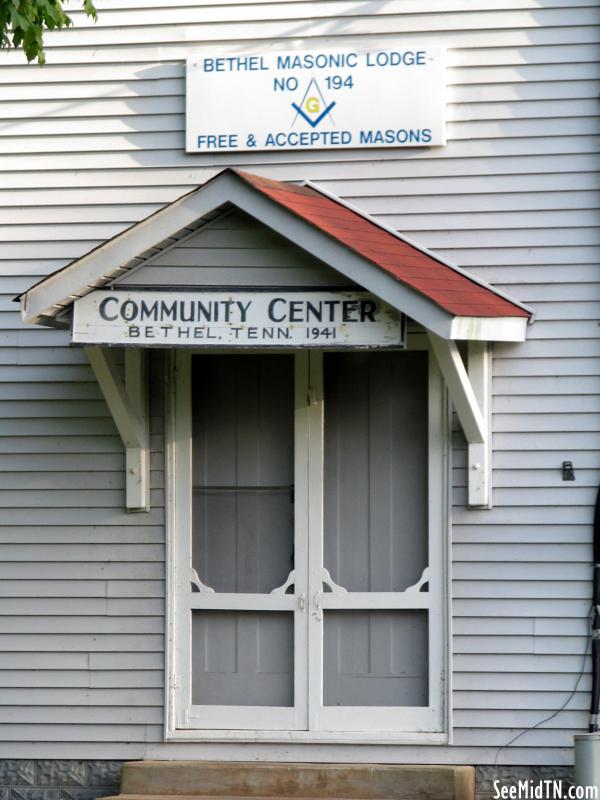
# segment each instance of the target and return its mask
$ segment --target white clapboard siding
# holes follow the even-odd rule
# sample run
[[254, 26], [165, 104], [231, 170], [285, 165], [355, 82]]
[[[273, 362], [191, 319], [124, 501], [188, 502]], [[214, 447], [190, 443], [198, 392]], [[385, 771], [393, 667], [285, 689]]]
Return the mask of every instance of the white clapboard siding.
[[[162, 440], [162, 364], [153, 361], [151, 512], [127, 515], [124, 505], [124, 450], [82, 351], [68, 346], [68, 333], [24, 328], [12, 298], [27, 287], [230, 165], [286, 181], [309, 178], [535, 307], [539, 317], [526, 344], [494, 346], [494, 509], [466, 510], [464, 439], [455, 434], [453, 458], [453, 746], [369, 748], [358, 753], [342, 745], [282, 749], [224, 746], [220, 754], [246, 758], [493, 763], [501, 746], [560, 707], [574, 687], [582, 666], [590, 598], [591, 505], [598, 478], [600, 356], [594, 312], [599, 296], [597, 109], [599, 8], [596, 0], [397, 0], [383, 4], [270, 0], [179, 0], [168, 7], [160, 0], [98, 0], [99, 22], [87, 21], [77, 0], [68, 0], [74, 27], [47, 35], [47, 65], [26, 65], [21, 52], [0, 52], [0, 517], [0, 696], [0, 753], [6, 757], [32, 756], [62, 758], [214, 757], [215, 750], [184, 750], [162, 744], [164, 641], [164, 462]], [[273, 49], [393, 46], [399, 41], [448, 47], [448, 145], [435, 148], [201, 155], [184, 153], [185, 56], [193, 53]], [[259, 281], [257, 267], [268, 264], [273, 276], [318, 283], [329, 273], [321, 264], [247, 227], [220, 230], [216, 224], [121, 279], [123, 285], [156, 284], [160, 258], [175, 281], [223, 281], [224, 265], [231, 281]], [[572, 733], [585, 730], [590, 677], [585, 673], [567, 710], [499, 755], [501, 764], [563, 764], [571, 759]], [[560, 480], [563, 460], [574, 461], [576, 482]]]
[[293, 246], [282, 237], [270, 231], [247, 215], [240, 212], [224, 214], [199, 231], [172, 245], [116, 280], [114, 284], [123, 288], [132, 287], [169, 285], [174, 286], [222, 285], [243, 286], [275, 286], [280, 285], [300, 287], [313, 286], [349, 285], [349, 280], [315, 258]]

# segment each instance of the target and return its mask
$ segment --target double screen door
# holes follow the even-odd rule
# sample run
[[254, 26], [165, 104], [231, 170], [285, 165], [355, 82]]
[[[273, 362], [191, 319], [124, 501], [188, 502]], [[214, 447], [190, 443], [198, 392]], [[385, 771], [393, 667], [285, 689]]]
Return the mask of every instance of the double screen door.
[[173, 730], [440, 732], [444, 727], [444, 608], [442, 540], [442, 390], [439, 376], [426, 349], [400, 352], [177, 354], [171, 424], [171, 494], [174, 544], [172, 654]]

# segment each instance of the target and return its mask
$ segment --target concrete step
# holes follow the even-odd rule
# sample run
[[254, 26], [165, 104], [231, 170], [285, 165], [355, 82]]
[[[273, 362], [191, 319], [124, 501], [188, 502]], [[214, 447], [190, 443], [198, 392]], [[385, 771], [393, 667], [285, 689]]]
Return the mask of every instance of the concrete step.
[[466, 766], [436, 765], [309, 764], [187, 761], [139, 761], [125, 764], [123, 768], [120, 800], [166, 800], [175, 797], [180, 800], [304, 800], [474, 800], [474, 768]]
[[[248, 796], [244, 797], [232, 797], [228, 795], [220, 795], [196, 794], [120, 794], [100, 798], [100, 800], [172, 800], [176, 797], [176, 800], [248, 800]], [[252, 795], [252, 800], [275, 800], [275, 798], [265, 796], [260, 797]], [[276, 800], [298, 800], [298, 797], [283, 797], [278, 794]], [[347, 798], [335, 797], [328, 800], [357, 800], [354, 798]], [[311, 797], [304, 797], [300, 800], [322, 800], [321, 798]], [[386, 800], [386, 798], [378, 798], [378, 800]]]

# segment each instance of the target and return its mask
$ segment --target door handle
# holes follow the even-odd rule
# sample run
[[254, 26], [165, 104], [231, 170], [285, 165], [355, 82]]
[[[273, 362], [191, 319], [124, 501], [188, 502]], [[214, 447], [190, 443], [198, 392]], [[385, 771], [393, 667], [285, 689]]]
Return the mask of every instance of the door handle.
[[297, 599], [297, 604], [300, 611], [304, 611], [305, 609], [305, 596], [304, 594], [300, 594]]
[[314, 596], [314, 608], [315, 610], [313, 615], [315, 619], [319, 621], [322, 620], [321, 594], [321, 592], [317, 591]]

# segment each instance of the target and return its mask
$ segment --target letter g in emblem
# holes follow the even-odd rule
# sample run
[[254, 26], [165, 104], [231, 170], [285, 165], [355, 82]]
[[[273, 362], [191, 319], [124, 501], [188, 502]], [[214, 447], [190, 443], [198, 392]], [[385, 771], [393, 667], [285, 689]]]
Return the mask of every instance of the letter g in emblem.
[[316, 113], [320, 111], [320, 106], [318, 98], [314, 97], [309, 97], [306, 101], [305, 106], [306, 110], [310, 113]]

